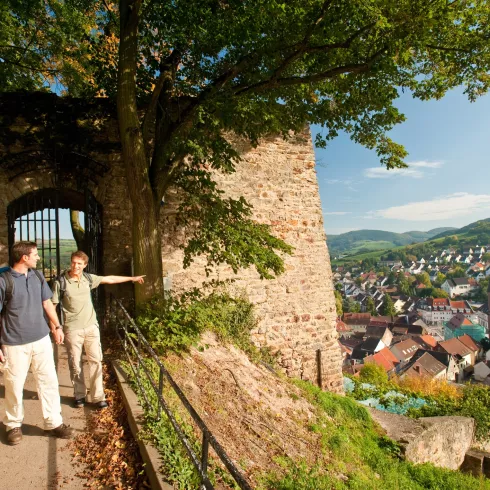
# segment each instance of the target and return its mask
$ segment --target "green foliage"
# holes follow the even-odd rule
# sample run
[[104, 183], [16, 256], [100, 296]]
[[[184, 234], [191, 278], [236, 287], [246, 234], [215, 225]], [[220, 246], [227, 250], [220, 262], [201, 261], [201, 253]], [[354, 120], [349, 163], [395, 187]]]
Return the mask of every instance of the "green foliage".
[[[174, 488], [181, 490], [193, 490], [200, 486], [200, 478], [189, 457], [189, 456], [166, 413], [163, 409], [159, 420], [157, 416], [158, 401], [154, 390], [147, 377], [143, 376], [139, 379], [139, 385], [136, 381], [134, 372], [128, 362], [121, 362], [123, 367], [134, 390], [137, 394], [144, 411], [144, 429], [139, 435], [144, 439], [148, 440], [157, 448], [160, 458], [161, 465], [160, 470], [166, 481], [173, 484]], [[168, 386], [164, 386], [163, 396], [176, 421], [179, 425], [183, 434], [196, 454], [200, 454], [201, 450], [200, 442], [197, 438], [191, 423], [191, 418], [183, 407], [175, 394]], [[227, 484], [226, 488], [237, 488], [230, 475], [225, 474], [211, 456], [209, 463], [208, 475], [212, 483]], [[146, 359], [144, 365], [157, 384], [159, 369], [153, 359]], [[141, 386], [143, 386], [146, 396], [142, 395]]]
[[360, 379], [362, 382], [371, 383], [377, 385], [385, 385], [388, 381], [388, 375], [386, 371], [380, 366], [374, 363], [369, 363], [364, 365], [361, 369], [360, 374]]
[[66, 2], [59, 0], [47, 0], [43, 2], [28, 0], [20, 2], [13, 0], [5, 0], [0, 7], [0, 57], [1, 61], [0, 76], [0, 86], [2, 91], [23, 90], [46, 90], [50, 85], [60, 90], [69, 87], [71, 93], [76, 94], [84, 87], [91, 85], [90, 74], [84, 65], [89, 51], [88, 39], [91, 34], [95, 36], [97, 32], [97, 11], [102, 9], [102, 3], [92, 1], [90, 6], [80, 9], [84, 2]]
[[342, 307], [344, 312], [355, 313], [359, 313], [361, 310], [360, 304], [356, 301], [351, 298], [347, 298], [343, 300]]
[[383, 314], [387, 316], [396, 315], [396, 311], [392, 298], [387, 294], [386, 293], [382, 310]]
[[157, 352], [163, 354], [172, 351], [177, 353], [188, 350], [191, 345], [195, 345], [199, 340], [202, 333], [207, 330], [213, 331], [221, 342], [234, 344], [245, 352], [255, 361], [262, 360], [270, 364], [275, 364], [275, 357], [265, 348], [260, 349], [253, 344], [250, 338], [250, 332], [256, 325], [256, 319], [254, 315], [253, 306], [249, 301], [242, 297], [232, 297], [229, 293], [217, 290], [206, 296], [202, 291], [195, 289], [177, 298], [158, 299], [149, 304], [143, 312], [138, 316], [137, 321], [143, 333]]
[[417, 291], [418, 296], [423, 298], [427, 297], [438, 298], [448, 298], [449, 296], [447, 292], [440, 288], [428, 287]]
[[377, 312], [374, 300], [372, 297], [368, 297], [367, 301], [366, 302], [366, 306], [367, 312], [368, 312], [373, 316], [378, 316], [378, 312]]
[[486, 337], [485, 336], [482, 340], [481, 338], [480, 344], [485, 351], [486, 353], [489, 349], [490, 351], [490, 339]]
[[446, 277], [443, 273], [439, 272], [438, 271], [436, 278], [436, 279], [434, 282], [434, 287], [439, 288], [440, 288], [446, 279]]
[[432, 286], [429, 275], [427, 272], [423, 272], [421, 273], [416, 275], [416, 277], [417, 281], [423, 284], [429, 288], [433, 287]]
[[343, 313], [343, 301], [341, 293], [336, 289], [335, 288], [334, 292], [336, 304], [336, 312], [338, 317], [341, 317]]

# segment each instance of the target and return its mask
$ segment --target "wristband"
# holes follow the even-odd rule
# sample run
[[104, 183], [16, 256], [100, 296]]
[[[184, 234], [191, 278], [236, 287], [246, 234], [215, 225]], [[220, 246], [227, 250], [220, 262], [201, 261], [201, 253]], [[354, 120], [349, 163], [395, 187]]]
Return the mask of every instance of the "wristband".
[[62, 331], [63, 327], [60, 325], [59, 325], [55, 327], [55, 330], [61, 329]]

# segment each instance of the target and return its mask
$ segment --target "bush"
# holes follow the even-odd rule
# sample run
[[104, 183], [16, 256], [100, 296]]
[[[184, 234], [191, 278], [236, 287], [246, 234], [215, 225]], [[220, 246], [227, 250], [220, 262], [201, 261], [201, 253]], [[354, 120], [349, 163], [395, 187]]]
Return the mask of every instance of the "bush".
[[362, 382], [371, 383], [377, 385], [385, 385], [388, 381], [388, 375], [386, 371], [380, 366], [376, 364], [372, 363], [368, 363], [363, 366], [360, 371], [360, 378]]
[[206, 296], [200, 291], [196, 289], [177, 298], [160, 299], [153, 301], [137, 319], [138, 325], [155, 350], [163, 356], [170, 351], [179, 353], [187, 350], [198, 342], [202, 333], [208, 330], [214, 332], [221, 342], [234, 344], [245, 352], [255, 361], [262, 360], [270, 364], [275, 364], [275, 357], [266, 349], [259, 349], [252, 342], [250, 338], [250, 332], [257, 324], [252, 304], [243, 297], [233, 297], [227, 292], [214, 292]]

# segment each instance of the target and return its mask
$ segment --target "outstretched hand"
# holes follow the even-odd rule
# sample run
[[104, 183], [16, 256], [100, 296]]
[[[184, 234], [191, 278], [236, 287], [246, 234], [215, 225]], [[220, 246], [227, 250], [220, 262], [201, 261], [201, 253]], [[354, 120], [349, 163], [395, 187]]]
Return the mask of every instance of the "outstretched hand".
[[144, 282], [144, 277], [146, 277], [146, 275], [141, 275], [143, 276], [136, 276], [132, 278], [133, 283], [134, 282], [138, 282], [139, 284], [143, 284]]

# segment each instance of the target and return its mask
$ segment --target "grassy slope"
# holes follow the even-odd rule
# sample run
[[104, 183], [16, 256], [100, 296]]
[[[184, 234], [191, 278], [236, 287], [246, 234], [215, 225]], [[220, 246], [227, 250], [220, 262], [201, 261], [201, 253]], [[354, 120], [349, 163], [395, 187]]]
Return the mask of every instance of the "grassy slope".
[[[397, 444], [385, 437], [380, 429], [375, 425], [366, 409], [350, 398], [325, 392], [307, 382], [281, 379], [262, 369], [260, 377], [256, 367], [242, 360], [236, 350], [230, 350], [234, 362], [224, 364], [230, 368], [215, 371], [216, 364], [221, 365], [227, 360], [222, 347], [211, 346], [190, 356], [178, 357], [172, 356], [172, 374], [181, 383], [197, 411], [205, 416], [206, 423], [231, 457], [252, 482], [253, 489], [262, 490], [342, 490], [346, 489], [367, 490], [490, 490], [490, 481], [435, 467], [429, 464], [414, 465], [400, 459], [400, 449]], [[157, 423], [154, 419], [155, 413], [149, 412], [146, 436], [154, 441], [162, 456], [163, 471], [167, 479], [180, 489], [198, 488], [198, 478], [165, 416]], [[194, 430], [190, 421], [179, 408], [174, 396], [168, 400], [177, 417], [184, 425], [184, 431], [198, 452], [200, 432]], [[216, 461], [211, 458], [212, 479], [218, 488], [236, 488], [231, 481], [220, 472]], [[282, 413], [284, 404], [303, 406], [305, 402], [311, 404], [307, 421], [301, 408], [291, 413]], [[248, 398], [246, 409], [241, 403]], [[250, 399], [250, 388], [256, 394]], [[274, 410], [267, 408], [272, 402]], [[220, 351], [218, 357], [211, 353]]]
[[313, 468], [299, 462], [284, 461], [285, 475], [270, 474], [265, 477], [264, 483], [266, 490], [328, 490], [332, 489], [413, 490], [431, 489], [435, 490], [490, 489], [490, 481], [483, 478], [477, 479], [458, 472], [437, 468], [429, 464], [416, 465], [400, 460], [398, 446], [380, 433], [365, 409], [348, 397], [341, 397], [322, 391], [309, 383], [296, 382], [304, 390], [305, 396], [319, 409], [319, 419], [311, 428], [322, 435], [323, 454], [328, 461], [327, 465], [319, 465]]

